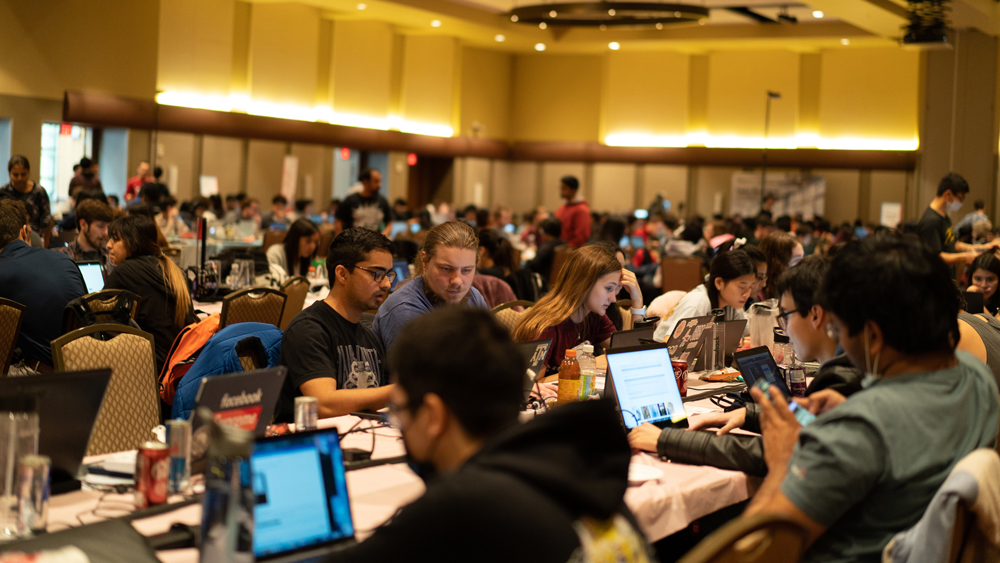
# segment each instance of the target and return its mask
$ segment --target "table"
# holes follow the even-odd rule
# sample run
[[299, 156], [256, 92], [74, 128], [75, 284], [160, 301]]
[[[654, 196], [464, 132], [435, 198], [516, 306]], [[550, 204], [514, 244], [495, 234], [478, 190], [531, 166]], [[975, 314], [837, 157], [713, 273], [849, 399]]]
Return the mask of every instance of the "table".
[[[207, 302], [193, 301], [193, 307], [196, 311], [200, 311], [209, 314], [221, 314], [222, 308], [221, 298], [219, 301], [211, 302]], [[324, 299], [329, 292], [329, 288], [324, 288], [307, 294], [303, 307], [303, 309], [308, 307], [317, 301]]]
[[[650, 541], [654, 542], [684, 529], [694, 521], [726, 507], [748, 499], [759, 485], [760, 480], [741, 473], [702, 466], [692, 466], [662, 461], [652, 455], [643, 453], [632, 456], [632, 463], [655, 466], [663, 471], [663, 478], [627, 488], [624, 499]], [[400, 508], [424, 494], [424, 483], [404, 464], [395, 464], [350, 471], [346, 474], [353, 518], [359, 541], [366, 538]], [[107, 494], [86, 490], [52, 497], [50, 508], [49, 532], [126, 514], [133, 509], [132, 495]], [[145, 536], [166, 532], [173, 523], [200, 524], [201, 505], [192, 505], [164, 514], [134, 521], [133, 526]], [[373, 460], [403, 455], [405, 449], [397, 431], [387, 428], [375, 429]], [[195, 549], [161, 550], [157, 557], [168, 563], [198, 561]], [[368, 432], [348, 434], [342, 441], [342, 446], [370, 450], [373, 436]], [[360, 421], [357, 417], [343, 416], [318, 421], [319, 428], [335, 427], [343, 433]], [[684, 404], [690, 416], [718, 410], [708, 399]], [[727, 385], [690, 381], [688, 389], [695, 393]], [[101, 458], [95, 457], [84, 461], [91, 463]], [[102, 508], [95, 513], [99, 500]]]

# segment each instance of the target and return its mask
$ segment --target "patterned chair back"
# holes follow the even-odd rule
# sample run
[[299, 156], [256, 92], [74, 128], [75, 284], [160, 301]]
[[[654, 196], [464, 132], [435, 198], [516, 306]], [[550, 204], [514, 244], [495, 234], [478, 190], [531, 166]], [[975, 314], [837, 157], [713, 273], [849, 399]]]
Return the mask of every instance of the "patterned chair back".
[[287, 296], [284, 310], [279, 328], [284, 331], [293, 318], [303, 309], [310, 285], [308, 279], [302, 276], [294, 276], [285, 281], [280, 288]]
[[[135, 320], [141, 296], [127, 290], [111, 289], [105, 289], [79, 297], [95, 316], [95, 324], [110, 323], [115, 323], [114, 311], [119, 297], [124, 294], [132, 300], [130, 312], [131, 319]], [[72, 331], [82, 327], [79, 317], [68, 307], [64, 314], [63, 327], [63, 334], [67, 334]]]
[[[143, 442], [154, 439], [151, 430], [160, 423], [160, 403], [157, 386], [154, 348], [152, 335], [134, 328], [116, 324], [98, 324], [76, 330], [53, 341], [52, 348], [54, 367], [57, 371], [74, 371], [111, 368], [112, 374], [87, 450], [87, 456], [137, 449]], [[96, 332], [114, 335], [108, 341], [92, 337]]]
[[221, 313], [220, 330], [234, 324], [246, 322], [256, 322], [272, 324], [276, 327], [280, 325], [287, 298], [286, 294], [278, 290], [265, 287], [251, 287], [230, 294], [223, 298], [223, 304]]
[[25, 306], [11, 300], [0, 298], [0, 376], [6, 376], [19, 335], [24, 316]]

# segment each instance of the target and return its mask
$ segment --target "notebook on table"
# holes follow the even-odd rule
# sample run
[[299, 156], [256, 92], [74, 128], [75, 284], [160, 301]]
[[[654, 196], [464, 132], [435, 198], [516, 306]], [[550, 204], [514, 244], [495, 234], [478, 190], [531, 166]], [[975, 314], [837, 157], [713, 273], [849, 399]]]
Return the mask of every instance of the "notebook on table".
[[667, 344], [639, 346], [609, 350], [607, 354], [608, 371], [605, 395], [611, 394], [619, 408], [625, 428], [629, 430], [643, 423], [648, 423], [661, 427], [687, 427], [687, 417], [672, 366]]
[[0, 379], [0, 396], [33, 395], [39, 397], [38, 409], [39, 419], [39, 453], [51, 457], [50, 479], [52, 492], [56, 494], [79, 488], [78, 479], [82, 477], [81, 467], [93, 428], [100, 410], [111, 375], [111, 369], [89, 371], [44, 374], [35, 376]]
[[93, 293], [104, 289], [105, 281], [104, 272], [99, 261], [82, 261], [76, 263], [82, 275], [88, 293]]
[[626, 331], [615, 331], [611, 336], [609, 349], [639, 346], [657, 343], [653, 340], [653, 335], [655, 330], [655, 326], [650, 326]]
[[273, 563], [317, 561], [328, 553], [355, 544], [354, 532], [342, 454], [337, 430], [333, 428], [257, 440], [251, 458], [255, 503], [253, 545], [256, 560]]

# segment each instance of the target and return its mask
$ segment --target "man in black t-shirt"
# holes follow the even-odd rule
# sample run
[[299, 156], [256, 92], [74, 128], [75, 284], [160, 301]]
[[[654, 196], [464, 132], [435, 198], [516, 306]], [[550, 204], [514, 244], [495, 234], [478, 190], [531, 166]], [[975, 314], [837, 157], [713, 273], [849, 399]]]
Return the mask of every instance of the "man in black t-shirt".
[[390, 391], [385, 365], [385, 354], [382, 342], [371, 330], [359, 323], [362, 312], [378, 308], [389, 292], [395, 273], [392, 267], [391, 243], [384, 235], [364, 229], [352, 228], [341, 233], [332, 241], [327, 257], [327, 266], [331, 289], [327, 297], [299, 313], [290, 323], [283, 336], [280, 364], [289, 368], [279, 403], [278, 421], [290, 421], [294, 415], [294, 398], [303, 395], [316, 397], [319, 401], [319, 416], [323, 418], [344, 415], [354, 411], [379, 409], [387, 404]]
[[920, 239], [949, 265], [964, 264], [970, 263], [982, 252], [997, 247], [992, 244], [974, 245], [957, 241], [948, 213], [959, 211], [969, 191], [968, 182], [958, 174], [950, 173], [943, 178], [939, 184], [936, 197], [932, 200], [918, 223], [918, 232]]
[[361, 227], [388, 235], [391, 229], [392, 211], [387, 200], [379, 194], [381, 183], [381, 175], [377, 170], [365, 169], [359, 176], [359, 180], [362, 184], [363, 188], [361, 192], [352, 194], [345, 199], [338, 208], [335, 216], [337, 232], [355, 227]]

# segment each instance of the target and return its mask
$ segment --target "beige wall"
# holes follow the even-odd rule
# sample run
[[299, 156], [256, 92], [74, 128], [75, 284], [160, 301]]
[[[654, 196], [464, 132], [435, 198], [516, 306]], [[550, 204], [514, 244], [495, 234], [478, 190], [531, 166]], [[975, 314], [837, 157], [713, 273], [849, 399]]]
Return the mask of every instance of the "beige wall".
[[643, 189], [637, 206], [644, 207], [654, 200], [658, 194], [671, 202], [671, 210], [683, 218], [685, 213], [679, 209], [685, 204], [689, 170], [687, 166], [667, 165], [643, 165], [640, 174]]
[[332, 103], [334, 111], [384, 119], [390, 112], [392, 78], [393, 36], [392, 28], [387, 23], [343, 20], [334, 22], [333, 31], [333, 47], [330, 90], [332, 94]]
[[320, 21], [318, 9], [295, 3], [257, 3], [251, 5], [250, 32], [250, 95], [256, 101], [278, 104], [294, 104], [312, 108], [316, 96]]
[[689, 55], [665, 52], [618, 53], [608, 54], [605, 59], [604, 88], [603, 104], [605, 117], [602, 138], [605, 134], [639, 132], [657, 135], [681, 135], [685, 133], [688, 116], [689, 68]]
[[513, 91], [511, 99], [511, 139], [524, 141], [597, 141], [599, 136], [602, 61], [600, 56], [580, 55], [543, 55], [519, 55], [514, 58]]
[[762, 137], [764, 132], [766, 94], [767, 90], [779, 92], [783, 98], [772, 101], [769, 137], [790, 137], [795, 135], [798, 104], [799, 70], [799, 55], [791, 51], [728, 51], [713, 53], [709, 56], [708, 91], [708, 133], [715, 135], [740, 135]]
[[617, 213], [626, 212], [644, 204], [636, 201], [635, 195], [638, 165], [629, 163], [594, 163], [592, 171], [592, 179], [593, 183], [589, 202], [592, 209]]
[[244, 188], [243, 184], [244, 180], [243, 171], [246, 164], [244, 160], [245, 146], [246, 141], [239, 139], [209, 136], [204, 136], [202, 140], [202, 148], [201, 175], [217, 176], [220, 194], [224, 196], [241, 192]]
[[[21, 154], [27, 157], [32, 166], [30, 179], [38, 181], [39, 167], [41, 152], [41, 128], [43, 121], [56, 122], [61, 120], [61, 102], [43, 99], [4, 95], [0, 94], [0, 118], [11, 118], [11, 154]], [[6, 185], [8, 176], [5, 167], [0, 175]]]
[[156, 135], [157, 164], [163, 168], [164, 174], [162, 181], [170, 186], [170, 191], [180, 200], [190, 199], [198, 195], [196, 160], [197, 140], [195, 135], [184, 133], [160, 132]]
[[160, 28], [169, 31], [159, 34], [157, 57], [157, 89], [164, 91], [196, 92], [209, 95], [228, 96], [230, 92], [232, 73], [235, 0], [160, 0]]
[[511, 97], [511, 84], [513, 56], [506, 53], [470, 48], [464, 48], [462, 54], [461, 95], [461, 116], [460, 129], [455, 133], [464, 136], [507, 139], [509, 135], [509, 128]]
[[248, 147], [247, 186], [247, 195], [263, 202], [269, 202], [276, 194], [280, 193], [284, 158], [287, 148], [285, 143], [271, 141], [251, 140]]
[[457, 125], [454, 121], [453, 104], [457, 103], [455, 90], [458, 86], [461, 50], [456, 39], [442, 36], [406, 36], [405, 46], [402, 73], [401, 109], [404, 118], [409, 121], [439, 125], [448, 125], [457, 129]]

